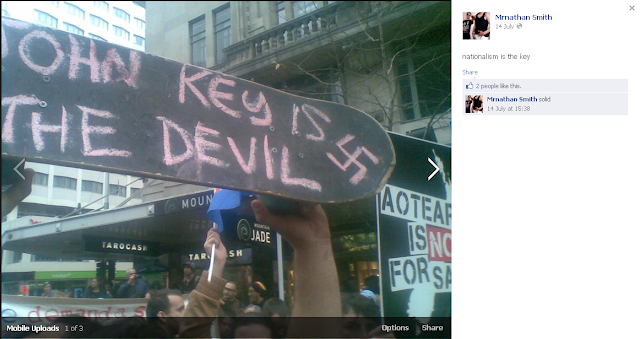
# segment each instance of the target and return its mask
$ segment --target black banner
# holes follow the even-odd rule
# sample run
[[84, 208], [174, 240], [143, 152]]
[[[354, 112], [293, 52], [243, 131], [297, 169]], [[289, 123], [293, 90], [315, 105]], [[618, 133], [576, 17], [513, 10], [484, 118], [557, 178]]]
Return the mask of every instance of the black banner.
[[241, 79], [194, 66], [183, 64], [116, 45], [3, 17], [2, 24], [2, 155], [32, 161], [255, 192], [317, 202], [345, 202], [372, 195], [386, 180], [393, 168], [395, 157], [391, 143], [383, 128], [369, 115], [345, 105], [299, 97]]

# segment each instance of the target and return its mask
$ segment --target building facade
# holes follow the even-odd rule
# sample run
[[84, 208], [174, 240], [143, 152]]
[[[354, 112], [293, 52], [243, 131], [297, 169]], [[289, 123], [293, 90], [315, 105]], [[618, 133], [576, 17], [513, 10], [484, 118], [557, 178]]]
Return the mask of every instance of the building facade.
[[[125, 175], [111, 174], [94, 171], [35, 163], [27, 163], [24, 167], [34, 169], [35, 173], [31, 194], [8, 215], [3, 220], [3, 231], [86, 213], [113, 208], [120, 206], [138, 204], [142, 201], [140, 191], [143, 186], [142, 179]], [[145, 44], [145, 8], [130, 1], [37, 1], [32, 2], [2, 1], [2, 16], [45, 26], [143, 51]], [[56, 289], [68, 290], [77, 295], [79, 286], [86, 286], [91, 278], [96, 277], [96, 261], [92, 260], [46, 257], [11, 251], [3, 251], [2, 262], [2, 292], [14, 294], [22, 283], [29, 285], [34, 294], [44, 281], [51, 281]], [[132, 262], [118, 262], [116, 269], [119, 275], [132, 266]]]

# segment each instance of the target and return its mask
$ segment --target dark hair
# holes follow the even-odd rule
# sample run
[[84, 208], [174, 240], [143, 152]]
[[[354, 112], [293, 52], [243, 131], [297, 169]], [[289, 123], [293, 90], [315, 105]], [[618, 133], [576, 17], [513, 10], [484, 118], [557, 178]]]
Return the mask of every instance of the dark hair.
[[380, 294], [379, 281], [379, 277], [374, 275], [373, 275], [366, 278], [365, 277], [364, 283], [367, 288], [375, 294]]
[[342, 303], [342, 310], [343, 314], [348, 313], [349, 309], [353, 309], [356, 314], [360, 314], [365, 317], [379, 317], [380, 315], [379, 309], [374, 301], [357, 293], [342, 293], [341, 297]]
[[289, 317], [290, 315], [289, 309], [286, 303], [282, 300], [278, 298], [271, 298], [264, 303], [263, 308], [263, 312], [265, 317], [270, 317], [276, 314], [282, 317]]
[[355, 293], [359, 292], [359, 286], [358, 279], [354, 276], [348, 276], [346, 279], [342, 280], [341, 285], [341, 292], [344, 293]]
[[234, 332], [234, 336], [237, 330], [242, 327], [251, 325], [255, 324], [262, 325], [267, 328], [271, 332], [273, 332], [271, 325], [264, 316], [260, 313], [248, 313], [242, 315], [236, 319], [236, 324]]
[[151, 320], [157, 318], [157, 314], [161, 311], [165, 312], [169, 312], [170, 308], [170, 302], [168, 297], [169, 295], [182, 296], [179, 290], [172, 289], [165, 289], [157, 291], [150, 291], [150, 298], [147, 304], [146, 317]]

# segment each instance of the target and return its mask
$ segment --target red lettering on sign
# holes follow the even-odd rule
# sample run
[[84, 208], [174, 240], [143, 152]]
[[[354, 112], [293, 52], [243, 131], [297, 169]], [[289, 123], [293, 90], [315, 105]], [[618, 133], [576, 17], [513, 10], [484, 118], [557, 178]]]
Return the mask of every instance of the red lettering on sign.
[[231, 116], [236, 118], [240, 118], [240, 112], [231, 109], [218, 100], [219, 99], [229, 100], [230, 101], [234, 99], [234, 95], [231, 93], [221, 92], [217, 89], [219, 84], [223, 84], [230, 87], [235, 87], [236, 83], [232, 80], [226, 79], [219, 75], [215, 75], [212, 79], [209, 86], [208, 92], [209, 98], [214, 105], [221, 110], [227, 114]]
[[183, 65], [180, 76], [179, 93], [179, 102], [184, 105], [185, 99], [185, 85], [189, 87], [192, 92], [200, 101], [206, 108], [211, 108], [211, 104], [207, 100], [205, 97], [192, 83], [193, 82], [209, 75], [211, 73], [207, 71], [203, 71], [186, 78], [185, 73], [186, 65]]
[[113, 149], [103, 149], [93, 150], [91, 145], [90, 134], [97, 134], [106, 135], [115, 134], [116, 130], [114, 128], [106, 126], [89, 126], [89, 115], [93, 115], [99, 117], [107, 119], [115, 118], [114, 115], [107, 111], [98, 110], [77, 105], [83, 111], [82, 124], [82, 133], [84, 149], [82, 153], [86, 156], [108, 156], [131, 157], [132, 153], [128, 151]]
[[61, 138], [60, 149], [62, 153], [64, 153], [68, 139], [68, 119], [66, 110], [63, 105], [62, 112], [61, 125], [41, 125], [41, 113], [32, 113], [32, 120], [31, 125], [34, 144], [35, 148], [39, 153], [45, 149], [45, 143], [42, 137], [42, 133], [46, 132], [49, 133], [61, 133]]
[[16, 107], [19, 105], [36, 105], [41, 101], [33, 95], [29, 96], [23, 95], [18, 95], [18, 96], [3, 98], [1, 102], [2, 106], [9, 106], [5, 119], [4, 127], [3, 125], [2, 130], [2, 137], [1, 135], [2, 142], [9, 143], [14, 143], [13, 134], [14, 130], [14, 126], [13, 121], [15, 113]]
[[[50, 75], [54, 73], [63, 61], [64, 57], [64, 53], [60, 44], [54, 37], [42, 31], [33, 31], [24, 36], [24, 38], [20, 41], [18, 49], [20, 57], [25, 64], [26, 65], [33, 70], [43, 75]], [[40, 66], [31, 61], [31, 52], [29, 44], [32, 40], [37, 38], [44, 39], [52, 45], [56, 52], [56, 57], [52, 63], [48, 66]]]
[[452, 237], [451, 230], [437, 227], [427, 227], [428, 232], [429, 244], [429, 260], [432, 261], [451, 262], [451, 255]]
[[350, 154], [342, 147], [347, 143], [354, 139], [355, 137], [351, 135], [348, 135], [336, 143], [337, 146], [348, 159], [344, 164], [341, 164], [332, 154], [328, 152], [326, 153], [330, 160], [335, 164], [342, 170], [346, 172], [347, 168], [353, 164], [354, 164], [360, 169], [355, 175], [351, 177], [350, 181], [353, 185], [357, 185], [365, 176], [367, 172], [367, 167], [358, 161], [357, 159], [363, 152], [374, 164], [378, 164], [379, 162], [378, 158], [365, 147], [359, 145], [354, 152]]
[[69, 36], [71, 47], [71, 51], [69, 55], [69, 79], [73, 80], [78, 78], [78, 72], [81, 63], [90, 67], [90, 78], [93, 83], [98, 83], [100, 80], [100, 63], [96, 56], [96, 48], [93, 40], [90, 41], [89, 58], [85, 58], [80, 55], [82, 51], [78, 42], [74, 36], [70, 34]]

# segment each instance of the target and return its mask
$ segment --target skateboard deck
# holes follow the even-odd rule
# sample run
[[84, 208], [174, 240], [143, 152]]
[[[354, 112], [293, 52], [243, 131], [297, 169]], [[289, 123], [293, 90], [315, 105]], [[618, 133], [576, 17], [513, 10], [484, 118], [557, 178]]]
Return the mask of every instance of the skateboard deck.
[[6, 158], [59, 165], [245, 191], [319, 203], [335, 203], [351, 201], [373, 195], [384, 185], [395, 164], [394, 149], [388, 136], [380, 124], [364, 112], [344, 105], [300, 97], [245, 80], [101, 41], [15, 20], [2, 18], [2, 156]]

